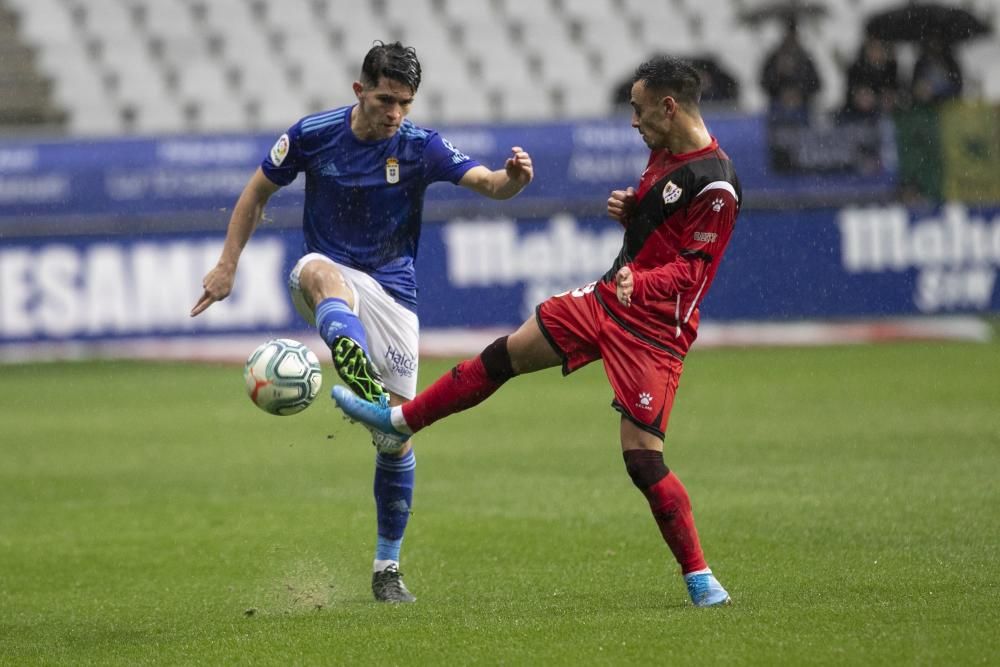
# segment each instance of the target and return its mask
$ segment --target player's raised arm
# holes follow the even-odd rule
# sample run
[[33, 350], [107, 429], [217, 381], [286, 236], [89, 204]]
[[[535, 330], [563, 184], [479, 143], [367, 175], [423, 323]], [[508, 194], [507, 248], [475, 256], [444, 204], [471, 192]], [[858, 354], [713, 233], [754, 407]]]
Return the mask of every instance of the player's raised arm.
[[280, 187], [268, 179], [258, 167], [241, 194], [234, 208], [228, 225], [226, 237], [218, 263], [203, 278], [203, 293], [191, 311], [190, 316], [195, 317], [217, 301], [224, 299], [231, 293], [240, 256], [245, 246], [262, 217], [267, 201]]
[[492, 199], [502, 200], [514, 197], [530, 183], [533, 177], [533, 167], [530, 155], [522, 147], [516, 146], [511, 148], [512, 154], [506, 161], [503, 169], [491, 170], [479, 165], [468, 170], [459, 182], [460, 185]]

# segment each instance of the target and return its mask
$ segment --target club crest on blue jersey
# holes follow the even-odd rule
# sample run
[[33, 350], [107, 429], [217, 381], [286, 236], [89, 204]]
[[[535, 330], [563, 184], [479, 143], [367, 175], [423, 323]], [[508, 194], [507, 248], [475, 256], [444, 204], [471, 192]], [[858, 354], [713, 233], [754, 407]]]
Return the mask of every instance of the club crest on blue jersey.
[[679, 200], [682, 194], [683, 190], [671, 181], [668, 181], [664, 187], [662, 194], [664, 203], [669, 204], [673, 203]]
[[399, 162], [395, 157], [391, 157], [386, 160], [386, 181], [390, 184], [395, 184], [399, 182]]

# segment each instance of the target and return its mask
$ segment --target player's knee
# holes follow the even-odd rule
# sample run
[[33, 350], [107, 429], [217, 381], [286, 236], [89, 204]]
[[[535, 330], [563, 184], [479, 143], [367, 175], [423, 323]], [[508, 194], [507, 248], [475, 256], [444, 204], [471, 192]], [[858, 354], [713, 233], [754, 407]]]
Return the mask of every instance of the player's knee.
[[302, 268], [299, 279], [300, 287], [313, 307], [326, 298], [340, 298], [347, 302], [349, 306], [354, 307], [353, 300], [353, 294], [344, 276], [336, 267], [326, 262], [315, 260], [308, 263]]
[[661, 480], [669, 474], [669, 470], [664, 462], [662, 452], [657, 450], [637, 449], [623, 451], [626, 469], [630, 477], [637, 488], [644, 491]]
[[501, 384], [512, 378], [515, 374], [507, 346], [508, 335], [499, 338], [485, 348], [480, 356], [488, 377], [497, 384]]

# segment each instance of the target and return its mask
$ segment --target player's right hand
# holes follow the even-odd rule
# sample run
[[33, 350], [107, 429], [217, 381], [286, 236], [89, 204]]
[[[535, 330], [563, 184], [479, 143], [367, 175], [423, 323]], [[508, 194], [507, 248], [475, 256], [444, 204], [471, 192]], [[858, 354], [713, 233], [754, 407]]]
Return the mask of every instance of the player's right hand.
[[218, 264], [207, 274], [203, 280], [204, 292], [190, 312], [190, 317], [195, 317], [217, 301], [223, 300], [231, 293], [235, 278], [235, 267]]
[[629, 187], [625, 190], [618, 190], [612, 191], [607, 202], [607, 211], [609, 216], [624, 225], [631, 214], [636, 202], [636, 194], [633, 187]]
[[616, 295], [618, 300], [624, 307], [631, 307], [631, 299], [634, 289], [634, 276], [629, 266], [626, 265], [620, 268], [615, 277], [616, 287]]

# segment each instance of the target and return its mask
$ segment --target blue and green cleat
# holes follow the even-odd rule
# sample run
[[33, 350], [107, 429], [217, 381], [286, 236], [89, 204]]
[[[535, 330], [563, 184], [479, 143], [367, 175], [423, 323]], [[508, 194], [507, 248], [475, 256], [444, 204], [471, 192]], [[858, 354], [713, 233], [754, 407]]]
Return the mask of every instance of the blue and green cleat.
[[334, 367], [340, 377], [350, 390], [360, 397], [371, 402], [378, 402], [382, 396], [387, 396], [386, 389], [378, 372], [361, 345], [351, 338], [342, 336], [335, 340], [331, 348]]

